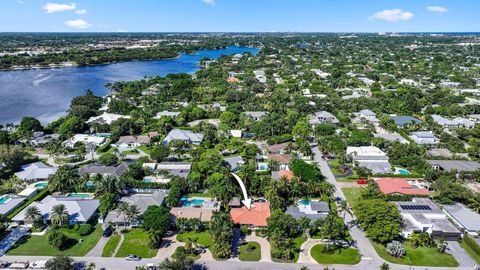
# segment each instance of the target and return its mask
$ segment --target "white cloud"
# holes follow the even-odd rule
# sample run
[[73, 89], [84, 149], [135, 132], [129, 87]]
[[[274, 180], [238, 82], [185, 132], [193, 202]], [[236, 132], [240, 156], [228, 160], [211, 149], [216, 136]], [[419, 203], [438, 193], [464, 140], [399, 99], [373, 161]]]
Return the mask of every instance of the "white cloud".
[[448, 12], [448, 9], [444, 7], [440, 6], [427, 6], [427, 10], [434, 13], [444, 13]]
[[80, 10], [75, 10], [75, 13], [79, 15], [83, 15], [87, 14], [87, 10], [85, 9], [78, 9]]
[[43, 7], [43, 11], [44, 9], [46, 13], [49, 13], [62, 12], [70, 10], [74, 10], [76, 9], [76, 5], [75, 3], [67, 4], [52, 3], [48, 3]]
[[202, 0], [202, 2], [206, 3], [206, 4], [214, 6], [216, 4], [215, 0]]
[[401, 9], [392, 9], [390, 10], [386, 10], [380, 11], [374, 14], [368, 18], [370, 21], [377, 20], [382, 20], [390, 22], [408, 21], [414, 17], [413, 13], [408, 11], [404, 11]]
[[68, 20], [64, 22], [65, 25], [72, 28], [83, 29], [89, 28], [92, 25], [87, 22], [81, 19], [76, 19], [78, 20]]

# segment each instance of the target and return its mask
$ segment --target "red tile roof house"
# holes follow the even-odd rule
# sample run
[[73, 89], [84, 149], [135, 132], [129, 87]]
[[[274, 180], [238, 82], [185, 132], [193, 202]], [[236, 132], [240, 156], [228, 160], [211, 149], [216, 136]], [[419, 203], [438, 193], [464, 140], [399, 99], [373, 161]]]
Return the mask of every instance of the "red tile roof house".
[[[425, 188], [417, 184], [419, 180], [418, 179], [398, 178], [378, 178], [374, 180], [376, 181], [380, 189], [384, 194], [391, 195], [408, 195], [425, 196], [429, 196], [430, 192]], [[411, 181], [417, 182], [414, 184], [409, 183], [409, 179]]]
[[252, 204], [252, 206], [250, 210], [245, 207], [239, 208], [231, 208], [230, 214], [234, 224], [243, 225], [247, 225], [253, 228], [263, 227], [267, 227], [267, 220], [270, 216], [270, 203], [266, 202], [257, 202]]

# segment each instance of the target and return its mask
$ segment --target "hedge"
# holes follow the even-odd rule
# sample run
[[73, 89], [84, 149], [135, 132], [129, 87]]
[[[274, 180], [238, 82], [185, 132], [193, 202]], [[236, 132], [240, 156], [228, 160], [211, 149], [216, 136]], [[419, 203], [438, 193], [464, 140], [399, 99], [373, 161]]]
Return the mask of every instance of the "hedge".
[[290, 134], [283, 134], [285, 135], [281, 135], [270, 138], [267, 140], [267, 144], [271, 145], [276, 144], [282, 143], [286, 142], [291, 141], [293, 140], [293, 136]]
[[476, 254], [480, 256], [480, 247], [473, 239], [472, 240], [468, 234], [464, 234], [464, 236], [463, 240], [467, 246], [469, 246]]
[[6, 217], [9, 219], [11, 219], [14, 217], [20, 212], [27, 207], [32, 203], [35, 201], [41, 200], [42, 199], [49, 195], [49, 190], [45, 188], [46, 189], [43, 189], [33, 197], [21, 206], [16, 209]]
[[109, 138], [106, 143], [105, 143], [99, 147], [98, 148], [96, 151], [98, 154], [107, 152], [111, 147], [112, 142]]

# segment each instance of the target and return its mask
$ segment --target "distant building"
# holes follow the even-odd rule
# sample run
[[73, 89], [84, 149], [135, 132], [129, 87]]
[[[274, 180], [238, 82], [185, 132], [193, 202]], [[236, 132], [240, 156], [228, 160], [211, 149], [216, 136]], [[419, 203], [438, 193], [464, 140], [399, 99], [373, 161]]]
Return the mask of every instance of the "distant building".
[[[283, 143], [270, 145], [266, 147], [269, 153], [274, 154], [286, 154], [288, 147], [291, 142], [287, 142]], [[292, 144], [294, 144], [293, 142]]]
[[454, 170], [458, 172], [473, 172], [477, 170], [480, 170], [480, 163], [474, 161], [456, 160], [427, 160], [428, 163], [435, 169], [449, 172]]
[[224, 158], [224, 160], [229, 166], [231, 171], [234, 172], [238, 171], [243, 164], [245, 164], [244, 160], [243, 160], [242, 156], [234, 156], [232, 157], [228, 157]]
[[346, 152], [347, 156], [351, 157], [351, 158], [354, 163], [358, 163], [358, 166], [370, 169], [374, 174], [388, 174], [393, 172], [390, 164], [389, 159], [386, 153], [385, 153], [377, 147], [370, 146], [354, 147], [348, 146]]
[[268, 112], [264, 111], [247, 111], [243, 113], [245, 114], [245, 115], [255, 120], [255, 121], [259, 121], [264, 118], [264, 117], [268, 115]]
[[92, 117], [85, 123], [91, 124], [95, 123], [96, 124], [105, 124], [110, 125], [114, 122], [118, 120], [123, 118], [126, 119], [130, 118], [130, 116], [127, 116], [115, 114], [104, 112], [104, 113], [98, 116]]
[[411, 116], [402, 116], [390, 115], [390, 118], [394, 121], [397, 126], [397, 127], [402, 128], [407, 125], [419, 125], [423, 123], [423, 121]]
[[150, 132], [146, 135], [136, 135], [132, 136], [132, 135], [125, 136], [121, 136], [117, 142], [114, 144], [118, 147], [137, 147], [141, 146], [150, 145], [153, 138], [157, 137], [159, 135], [158, 132]]
[[121, 177], [128, 169], [128, 164], [124, 162], [124, 163], [119, 164], [112, 166], [106, 166], [99, 164], [89, 164], [82, 167], [78, 170], [79, 175], [87, 175], [91, 176], [99, 174], [105, 177]]
[[403, 220], [402, 235], [404, 238], [408, 238], [413, 233], [427, 233], [434, 238], [443, 238], [448, 241], [455, 241], [461, 238], [461, 233], [447, 218], [446, 214], [435, 205], [430, 199], [422, 198], [415, 198], [410, 202], [395, 202]]
[[32, 146], [37, 147], [42, 147], [44, 146], [51, 141], [54, 140], [58, 139], [60, 136], [59, 134], [43, 134], [45, 133], [40, 131], [38, 132], [34, 132], [31, 139], [29, 141], [25, 140], [21, 142], [27, 142], [31, 144]]
[[397, 133], [388, 133], [384, 132], [386, 133], [375, 133], [372, 135], [376, 138], [380, 138], [383, 139], [387, 141], [394, 142], [398, 142], [404, 144], [409, 144], [409, 141], [399, 134]]
[[82, 143], [86, 145], [91, 145], [95, 147], [99, 147], [101, 145], [105, 142], [105, 138], [103, 137], [90, 135], [84, 134], [76, 134], [71, 138], [62, 143], [67, 147], [71, 147], [73, 148], [76, 143]]
[[317, 112], [309, 118], [309, 124], [313, 126], [319, 125], [322, 124], [338, 124], [339, 122], [338, 118], [337, 118], [332, 114], [330, 112], [324, 111], [321, 111]]
[[155, 176], [150, 176], [145, 178], [144, 181], [149, 182], [168, 183], [175, 175], [182, 178], [186, 178], [190, 174], [192, 163], [184, 162], [163, 162], [161, 163], [144, 163], [142, 167], [151, 169], [155, 174]]
[[445, 128], [459, 128], [461, 127], [469, 129], [474, 128], [476, 123], [473, 121], [469, 119], [460, 117], [455, 118], [451, 120], [443, 117], [439, 115], [431, 115], [432, 118], [435, 123]]
[[57, 169], [56, 167], [52, 167], [43, 163], [44, 162], [34, 162], [36, 163], [32, 163], [25, 165], [21, 166], [21, 171], [14, 174], [16, 175], [16, 176], [26, 182], [30, 183], [47, 180], [56, 173]]
[[437, 145], [440, 141], [431, 131], [420, 131], [416, 132], [412, 132], [410, 136], [409, 136], [413, 141], [419, 145], [425, 146], [428, 147], [433, 147]]
[[164, 116], [171, 117], [171, 118], [175, 118], [179, 116], [180, 114], [180, 112], [168, 111], [164, 111], [157, 113], [155, 117], [153, 118], [155, 119], [159, 119]]
[[367, 109], [363, 109], [365, 110], [362, 110], [353, 114], [354, 116], [353, 120], [352, 118], [352, 123], [356, 123], [354, 124], [361, 123], [365, 123], [378, 124], [381, 122], [380, 121], [376, 116], [376, 114], [372, 111]]
[[204, 135], [200, 133], [195, 133], [189, 130], [172, 129], [168, 134], [163, 141], [163, 145], [168, 145], [171, 141], [178, 140], [184, 141], [185, 143], [199, 145], [203, 140]]

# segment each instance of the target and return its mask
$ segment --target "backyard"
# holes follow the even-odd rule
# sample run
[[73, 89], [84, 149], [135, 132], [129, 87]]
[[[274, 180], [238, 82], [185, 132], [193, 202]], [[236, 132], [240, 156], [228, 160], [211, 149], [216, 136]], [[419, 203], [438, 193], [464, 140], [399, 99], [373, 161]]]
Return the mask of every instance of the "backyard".
[[33, 236], [27, 236], [17, 242], [18, 243], [7, 252], [7, 255], [16, 255], [20, 256], [24, 255], [35, 256], [55, 256], [61, 254], [67, 256], [84, 256], [94, 247], [101, 237], [103, 232], [101, 225], [97, 224], [94, 231], [88, 235], [80, 237], [77, 230], [64, 228], [58, 229], [74, 242], [69, 248], [61, 251], [49, 245], [47, 239], [47, 234], [40, 236], [35, 235]]
[[248, 242], [246, 243], [245, 243], [240, 246], [240, 250], [239, 259], [242, 261], [259, 261], [261, 258], [261, 248], [259, 243], [255, 242]]
[[424, 266], [447, 267], [454, 267], [458, 266], [458, 262], [449, 254], [445, 253], [439, 253], [435, 247], [421, 247], [413, 248], [409, 243], [404, 243], [404, 247], [406, 251], [405, 257], [401, 258], [395, 258], [389, 255], [385, 247], [381, 244], [376, 243], [372, 242], [373, 245], [376, 251], [381, 257], [389, 262], [407, 265]]
[[121, 245], [115, 257], [125, 257], [129, 254], [134, 254], [139, 256], [143, 258], [150, 258], [154, 257], [157, 253], [157, 249], [151, 249], [149, 246], [149, 232], [139, 229], [132, 229], [124, 234], [124, 240]]
[[356, 264], [360, 262], [360, 255], [357, 249], [351, 248], [334, 247], [332, 251], [326, 251], [327, 244], [319, 244], [312, 247], [311, 251], [311, 255], [318, 263], [323, 264], [347, 264], [352, 265]]

